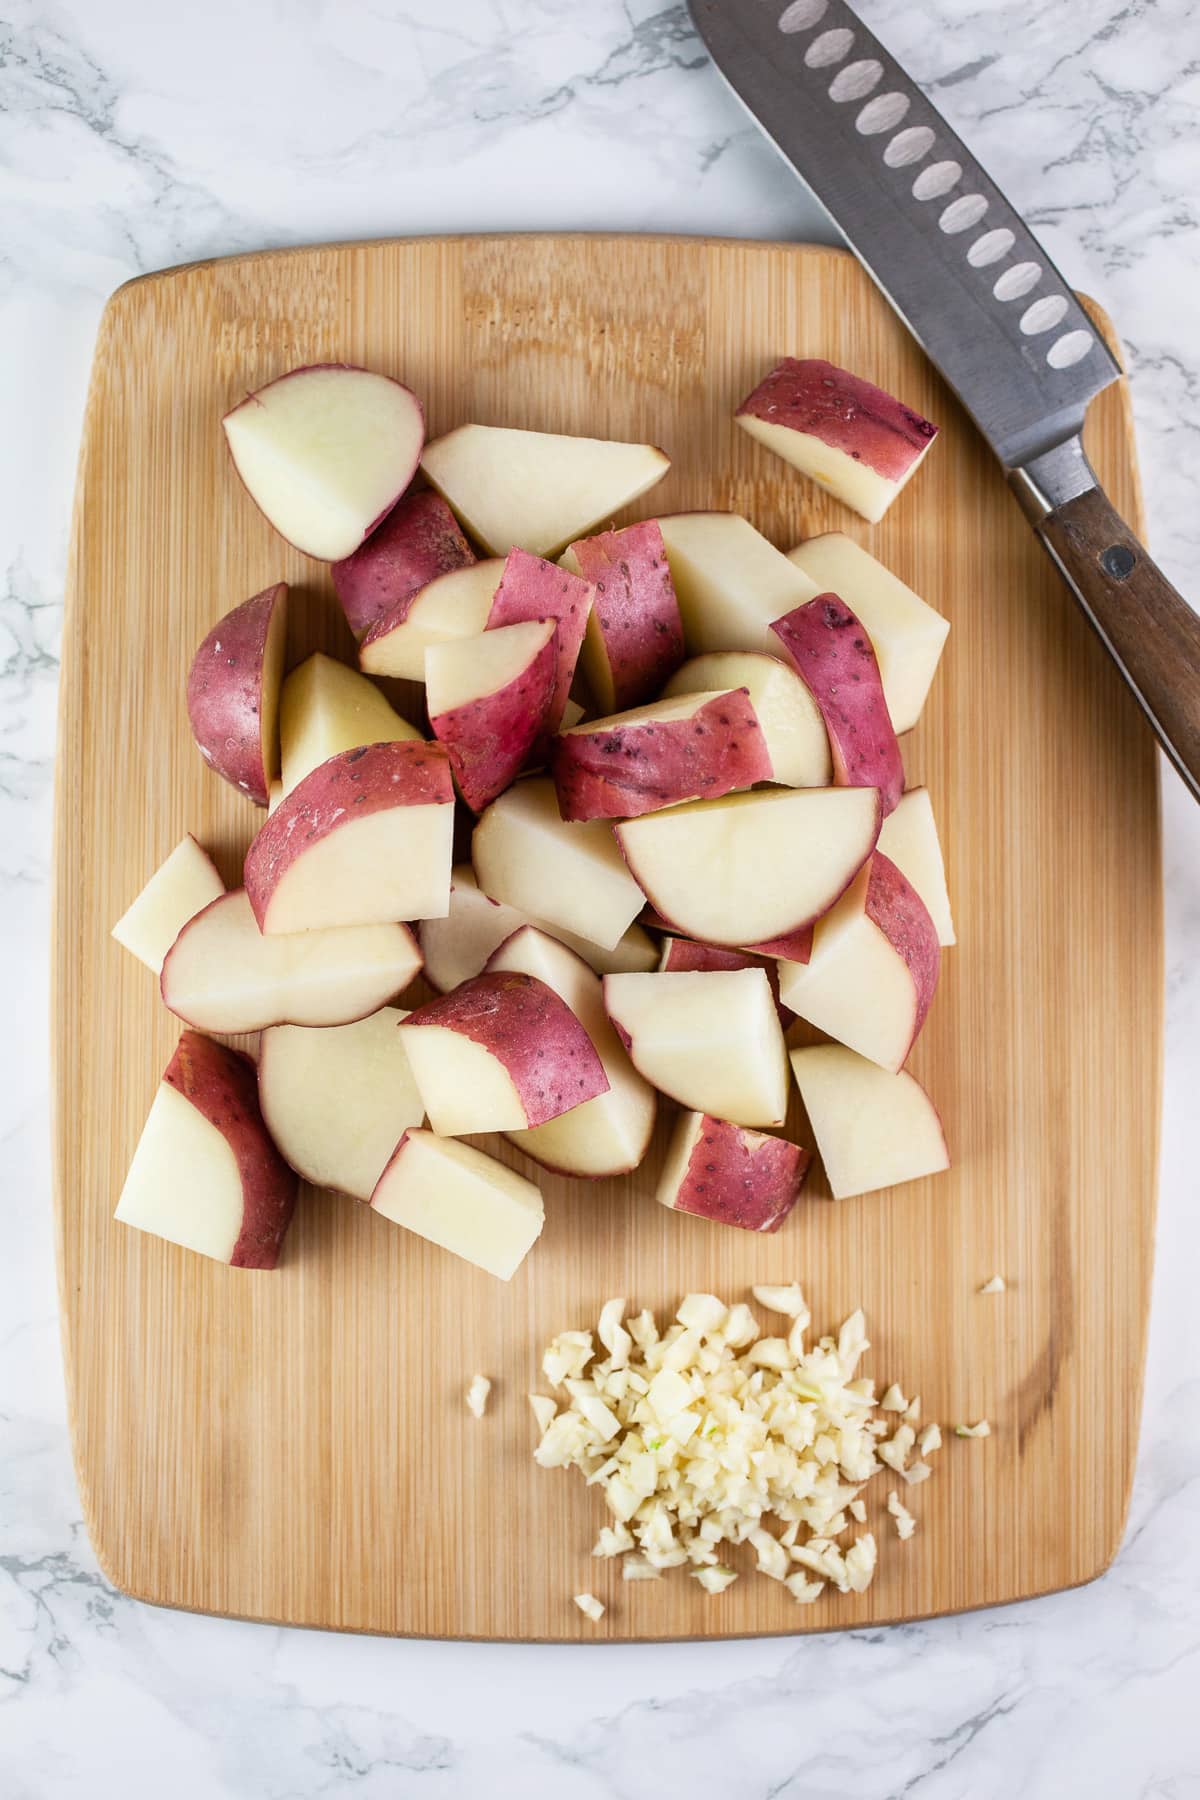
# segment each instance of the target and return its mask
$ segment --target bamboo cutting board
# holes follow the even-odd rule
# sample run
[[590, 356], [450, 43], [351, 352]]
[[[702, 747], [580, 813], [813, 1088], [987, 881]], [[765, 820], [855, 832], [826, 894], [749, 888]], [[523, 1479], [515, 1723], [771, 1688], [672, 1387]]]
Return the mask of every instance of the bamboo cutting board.
[[[1157, 778], [1150, 737], [959, 409], [853, 259], [835, 250], [680, 240], [534, 237], [393, 242], [244, 257], [149, 277], [116, 294], [101, 327], [79, 474], [62, 699], [57, 832], [56, 988], [58, 1212], [61, 1292], [77, 1466], [89, 1532], [108, 1577], [131, 1595], [180, 1607], [307, 1625], [436, 1636], [569, 1640], [790, 1632], [892, 1621], [1012, 1600], [1088, 1580], [1107, 1566], [1121, 1534], [1136, 1442], [1154, 1213], [1162, 977]], [[225, 454], [219, 416], [240, 395], [299, 362], [349, 359], [400, 376], [426, 398], [431, 434], [466, 420], [661, 442], [675, 466], [635, 516], [700, 506], [740, 510], [781, 546], [832, 527], [851, 532], [953, 621], [948, 648], [921, 726], [903, 742], [909, 782], [928, 784], [942, 829], [959, 934], [912, 1066], [942, 1109], [956, 1165], [948, 1176], [833, 1205], [819, 1176], [779, 1236], [763, 1238], [668, 1214], [651, 1199], [665, 1128], [638, 1176], [595, 1186], [541, 1175], [548, 1225], [535, 1253], [507, 1287], [403, 1232], [352, 1201], [305, 1189], [278, 1273], [234, 1272], [111, 1222], [123, 1175], [179, 1027], [160, 1005], [152, 976], [108, 938], [109, 927], [186, 828], [212, 849], [229, 881], [261, 816], [206, 770], [188, 737], [183, 684], [195, 643], [225, 609], [281, 577], [294, 584], [291, 660], [316, 647], [351, 653], [325, 569], [283, 545], [242, 492]], [[950, 1441], [912, 1503], [920, 1528], [901, 1545], [882, 1510], [889, 1480], [871, 1486], [881, 1568], [871, 1591], [798, 1608], [778, 1585], [751, 1573], [715, 1599], [679, 1572], [622, 1589], [619, 1567], [589, 1559], [603, 1504], [575, 1473], [538, 1471], [526, 1391], [539, 1386], [540, 1348], [557, 1329], [592, 1324], [605, 1297], [670, 1309], [691, 1288], [742, 1298], [750, 1282], [799, 1277], [823, 1329], [861, 1302], [875, 1343], [864, 1371], [923, 1395], [925, 1420], [992, 1420], [989, 1441]], [[781, 354], [827, 357], [877, 381], [944, 426], [928, 463], [879, 528], [868, 528], [733, 428], [732, 407]], [[1123, 384], [1093, 405], [1090, 451], [1116, 506], [1141, 526], [1128, 403]], [[489, 1415], [472, 1421], [461, 1396], [476, 1369], [496, 1382]], [[570, 1604], [587, 1587], [609, 1603], [597, 1628]], [[999, 1270], [1009, 1291], [984, 1299], [975, 1290]]]

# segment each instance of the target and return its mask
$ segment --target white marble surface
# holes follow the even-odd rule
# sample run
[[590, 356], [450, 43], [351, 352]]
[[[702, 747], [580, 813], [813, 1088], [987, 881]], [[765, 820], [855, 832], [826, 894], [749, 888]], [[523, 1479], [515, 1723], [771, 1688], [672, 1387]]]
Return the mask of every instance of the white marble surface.
[[[250, 1627], [156, 1611], [115, 1595], [98, 1575], [82, 1529], [64, 1422], [52, 1265], [46, 1067], [47, 884], [58, 628], [74, 458], [94, 328], [105, 295], [128, 276], [198, 256], [287, 242], [476, 228], [581, 227], [798, 237], [820, 233], [811, 207], [708, 68], [681, 9], [640, 0], [223, 0], [11, 0], [0, 22], [0, 934], [6, 999], [0, 1086], [0, 1791], [8, 1800], [172, 1793], [173, 1800], [327, 1794], [638, 1800], [714, 1788], [729, 1800], [993, 1797], [1185, 1800], [1200, 1793], [1200, 1312], [1195, 1116], [1200, 1080], [1200, 813], [1165, 779], [1168, 940], [1167, 1077], [1160, 1236], [1142, 1447], [1129, 1535], [1112, 1573], [1087, 1590], [989, 1614], [820, 1640], [607, 1651], [428, 1646]], [[1200, 599], [1200, 215], [1200, 17], [1195, 0], [864, 1], [862, 11], [945, 107], [1075, 281], [1107, 302], [1129, 347], [1154, 545], [1173, 578]]]

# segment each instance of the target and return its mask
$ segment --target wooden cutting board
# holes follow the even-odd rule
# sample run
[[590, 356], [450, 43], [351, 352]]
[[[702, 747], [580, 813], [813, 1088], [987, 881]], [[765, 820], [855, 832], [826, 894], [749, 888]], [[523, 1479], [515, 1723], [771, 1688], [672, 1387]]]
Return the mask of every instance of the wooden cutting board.
[[[240, 257], [145, 278], [114, 296], [101, 326], [80, 466], [64, 662], [58, 792], [55, 1022], [60, 1280], [76, 1460], [88, 1529], [107, 1576], [131, 1595], [179, 1607], [316, 1626], [452, 1637], [577, 1640], [794, 1632], [899, 1620], [1032, 1596], [1098, 1575], [1119, 1544], [1136, 1444], [1154, 1218], [1162, 991], [1158, 801], [1152, 741], [963, 414], [853, 259], [832, 249], [670, 239], [514, 237], [377, 243]], [[126, 1167], [178, 1031], [147, 971], [109, 940], [109, 927], [185, 829], [212, 848], [229, 881], [261, 816], [206, 770], [188, 737], [183, 683], [195, 643], [225, 609], [277, 579], [295, 584], [292, 661], [316, 647], [351, 653], [326, 570], [283, 545], [243, 493], [227, 459], [218, 419], [237, 397], [295, 363], [360, 362], [401, 377], [426, 398], [431, 434], [467, 420], [662, 443], [673, 472], [630, 516], [707, 506], [742, 511], [780, 546], [834, 527], [865, 543], [954, 623], [924, 720], [903, 743], [909, 780], [929, 785], [943, 833], [959, 936], [911, 1066], [941, 1106], [956, 1164], [950, 1175], [833, 1205], [819, 1176], [779, 1236], [762, 1238], [667, 1214], [651, 1198], [665, 1130], [636, 1177], [595, 1185], [544, 1176], [547, 1230], [514, 1282], [502, 1285], [345, 1199], [306, 1189], [277, 1274], [232, 1271], [111, 1222]], [[874, 1344], [865, 1371], [921, 1394], [927, 1421], [992, 1420], [988, 1442], [950, 1441], [912, 1501], [919, 1530], [902, 1545], [882, 1510], [890, 1480], [872, 1484], [880, 1573], [870, 1592], [798, 1608], [778, 1585], [751, 1573], [715, 1599], [681, 1573], [622, 1588], [618, 1566], [589, 1559], [603, 1504], [577, 1475], [536, 1469], [527, 1390], [539, 1387], [540, 1348], [557, 1329], [591, 1324], [608, 1295], [667, 1309], [692, 1288], [741, 1298], [751, 1282], [801, 1277], [822, 1328], [862, 1303]], [[732, 407], [782, 353], [827, 357], [877, 381], [944, 426], [928, 463], [879, 528], [868, 528], [733, 428]], [[1094, 403], [1089, 448], [1117, 507], [1141, 521], [1128, 398], [1122, 383]], [[472, 1421], [461, 1396], [474, 1370], [496, 1383], [489, 1415]], [[598, 1628], [570, 1604], [587, 1587], [609, 1604]], [[999, 1270], [1009, 1291], [981, 1298], [976, 1289]]]

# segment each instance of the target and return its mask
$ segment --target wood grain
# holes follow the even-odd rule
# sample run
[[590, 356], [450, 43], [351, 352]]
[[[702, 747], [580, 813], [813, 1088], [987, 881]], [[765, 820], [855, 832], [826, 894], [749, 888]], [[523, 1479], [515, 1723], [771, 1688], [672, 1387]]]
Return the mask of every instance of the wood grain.
[[[57, 1192], [62, 1308], [76, 1456], [88, 1529], [109, 1579], [133, 1595], [182, 1607], [321, 1626], [436, 1636], [569, 1640], [792, 1632], [876, 1623], [1011, 1600], [1089, 1579], [1111, 1559], [1122, 1529], [1136, 1439], [1154, 1213], [1162, 970], [1156, 758], [1134, 706], [957, 406], [853, 260], [833, 250], [704, 241], [533, 237], [392, 242], [239, 258], [146, 278], [116, 294], [101, 325], [80, 467], [62, 693], [56, 912]], [[183, 682], [194, 645], [224, 609], [281, 577], [295, 585], [291, 654], [351, 648], [324, 570], [281, 544], [242, 492], [225, 456], [218, 416], [236, 397], [299, 361], [359, 361], [402, 377], [425, 396], [434, 433], [467, 419], [664, 443], [675, 467], [635, 515], [699, 506], [740, 509], [781, 546], [828, 528], [848, 529], [954, 622], [926, 716], [904, 745], [910, 783], [928, 783], [945, 840], [959, 935], [912, 1066], [941, 1106], [957, 1165], [948, 1176], [833, 1206], [820, 1180], [778, 1237], [762, 1239], [668, 1214], [650, 1198], [665, 1131], [637, 1177], [598, 1185], [546, 1178], [546, 1235], [511, 1286], [493, 1282], [343, 1198], [306, 1190], [277, 1275], [230, 1271], [111, 1222], [125, 1169], [178, 1031], [147, 972], [108, 938], [109, 926], [185, 828], [196, 832], [231, 879], [259, 816], [204, 768], [187, 735]], [[923, 1394], [927, 1420], [992, 1419], [990, 1441], [950, 1442], [915, 1502], [919, 1533], [901, 1546], [874, 1500], [882, 1568], [870, 1592], [799, 1609], [775, 1583], [750, 1575], [717, 1600], [680, 1575], [622, 1589], [618, 1569], [589, 1560], [602, 1502], [573, 1475], [537, 1471], [525, 1391], [539, 1385], [540, 1347], [556, 1329], [590, 1323], [609, 1294], [662, 1308], [695, 1287], [739, 1297], [753, 1280], [803, 1279], [821, 1326], [864, 1304], [875, 1346], [868, 1370]], [[833, 358], [878, 382], [945, 427], [932, 457], [880, 527], [870, 530], [732, 427], [732, 406], [782, 353]], [[1124, 384], [1094, 404], [1089, 452], [1118, 508], [1141, 523]], [[461, 1396], [475, 1369], [497, 1383], [486, 1420], [472, 1421]], [[610, 1603], [599, 1629], [569, 1603], [586, 1586]], [[1011, 1284], [998, 1299], [975, 1293], [996, 1270]]]

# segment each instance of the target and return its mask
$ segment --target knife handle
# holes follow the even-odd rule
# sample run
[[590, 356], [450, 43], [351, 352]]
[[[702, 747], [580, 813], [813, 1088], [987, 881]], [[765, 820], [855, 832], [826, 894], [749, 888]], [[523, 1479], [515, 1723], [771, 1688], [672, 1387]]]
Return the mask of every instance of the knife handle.
[[1028, 469], [1043, 502], [1033, 523], [1146, 715], [1162, 747], [1194, 797], [1200, 800], [1200, 618], [1169, 582], [1097, 484], [1075, 440], [1074, 475], [1066, 480], [1067, 494], [1052, 492], [1057, 482], [1035, 478], [1052, 471]]

